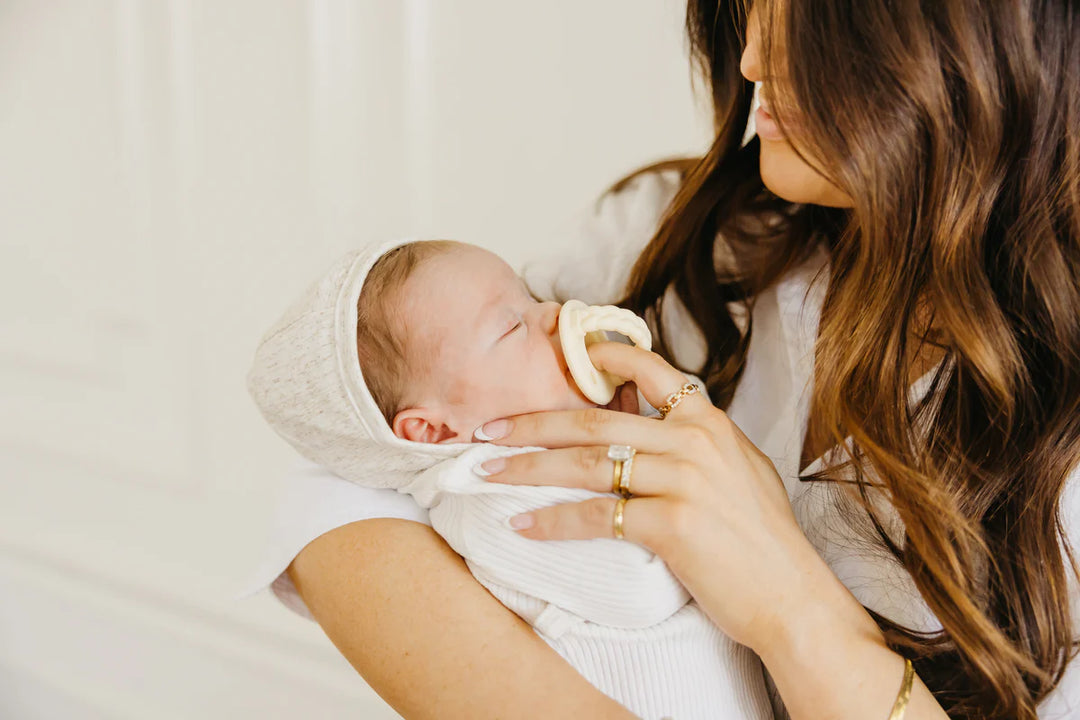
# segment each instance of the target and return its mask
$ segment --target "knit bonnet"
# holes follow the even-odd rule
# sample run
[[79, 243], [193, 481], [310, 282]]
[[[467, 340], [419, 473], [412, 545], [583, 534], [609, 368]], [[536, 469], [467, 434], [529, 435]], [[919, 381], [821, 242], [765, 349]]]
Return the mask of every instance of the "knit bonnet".
[[469, 444], [424, 444], [396, 438], [366, 385], [357, 352], [357, 303], [366, 278], [372, 267], [385, 253], [414, 240], [400, 239], [352, 251], [340, 259], [288, 309], [262, 338], [247, 377], [248, 390], [269, 425], [301, 454], [343, 478], [368, 487], [401, 488], [411, 477], [444, 459], [459, 455]]

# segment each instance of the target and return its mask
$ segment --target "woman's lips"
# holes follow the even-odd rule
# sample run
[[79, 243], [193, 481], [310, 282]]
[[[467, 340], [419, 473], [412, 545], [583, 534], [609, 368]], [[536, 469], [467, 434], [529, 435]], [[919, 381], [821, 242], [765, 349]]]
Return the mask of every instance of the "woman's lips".
[[761, 140], [780, 141], [785, 140], [785, 137], [776, 121], [767, 110], [765, 106], [759, 106], [755, 113], [755, 125], [757, 134]]

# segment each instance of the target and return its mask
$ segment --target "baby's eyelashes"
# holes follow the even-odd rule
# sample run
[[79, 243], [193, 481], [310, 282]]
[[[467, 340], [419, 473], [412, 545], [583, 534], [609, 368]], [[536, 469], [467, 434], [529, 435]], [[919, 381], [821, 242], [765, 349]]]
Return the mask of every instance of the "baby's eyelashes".
[[505, 339], [511, 335], [519, 329], [523, 327], [523, 322], [519, 321], [514, 325], [502, 335], [500, 339]]

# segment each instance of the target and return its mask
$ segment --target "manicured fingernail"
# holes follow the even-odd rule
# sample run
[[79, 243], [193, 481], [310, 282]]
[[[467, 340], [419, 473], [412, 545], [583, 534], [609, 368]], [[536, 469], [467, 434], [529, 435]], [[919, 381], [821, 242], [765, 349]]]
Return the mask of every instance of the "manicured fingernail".
[[530, 514], [519, 514], [508, 519], [508, 525], [515, 530], [522, 530], [530, 528], [534, 525], [534, 517]]
[[495, 421], [489, 422], [474, 431], [474, 437], [479, 440], [486, 442], [496, 440], [506, 436], [509, 433], [512, 426], [510, 420], [501, 419]]
[[505, 458], [494, 458], [474, 467], [474, 472], [481, 477], [487, 477], [498, 473], [502, 471], [506, 468], [507, 462]]

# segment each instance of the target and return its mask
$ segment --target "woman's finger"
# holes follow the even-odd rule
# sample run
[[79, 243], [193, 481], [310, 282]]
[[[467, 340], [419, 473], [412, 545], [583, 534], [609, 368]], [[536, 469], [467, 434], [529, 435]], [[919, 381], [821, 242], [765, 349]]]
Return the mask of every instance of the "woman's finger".
[[[588, 349], [590, 359], [597, 368], [635, 382], [645, 399], [654, 407], [659, 408], [675, 393], [687, 383], [686, 377], [658, 354], [634, 346], [613, 342], [604, 342], [591, 345]], [[689, 410], [700, 410], [713, 407], [703, 393], [695, 393], [682, 399], [676, 412], [684, 414]]]
[[[675, 423], [658, 423], [654, 420], [603, 409], [569, 411], [551, 411], [520, 415], [489, 422], [475, 432], [476, 439], [512, 446], [535, 445], [550, 448], [591, 445], [626, 444], [646, 452], [663, 453], [677, 447], [685, 437], [680, 435]], [[589, 352], [596, 365], [633, 381], [648, 401], [655, 406], [661, 406], [686, 383], [685, 376], [655, 353], [618, 343], [607, 342], [591, 345]], [[715, 408], [702, 393], [696, 392], [683, 397], [673, 417], [684, 418], [697, 416], [705, 412], [723, 418], [724, 414]]]
[[520, 415], [487, 423], [475, 433], [477, 438], [508, 446], [538, 446], [548, 448], [561, 448], [586, 445], [603, 446], [614, 444], [630, 445], [639, 451], [660, 454], [678, 445], [679, 438], [676, 425], [659, 422], [654, 418], [648, 418], [610, 410], [595, 408], [585, 410], [549, 411]]
[[[536, 540], [559, 540], [609, 538], [615, 538], [615, 513], [618, 500], [613, 498], [596, 498], [577, 503], [568, 503], [539, 509], [512, 517], [509, 522], [521, 536]], [[650, 547], [650, 542], [663, 528], [663, 519], [672, 505], [670, 501], [658, 498], [632, 498], [624, 502], [621, 527], [623, 539]]]
[[[489, 481], [512, 485], [540, 485], [581, 488], [599, 492], [614, 492], [617, 479], [614, 461], [608, 458], [607, 446], [586, 446], [539, 451], [492, 459], [479, 466], [478, 473], [487, 477]], [[697, 469], [688, 463], [670, 456], [638, 452], [630, 463], [628, 475], [625, 462], [621, 471], [629, 492], [636, 496], [672, 495], [683, 496], [690, 494], [697, 475]]]

